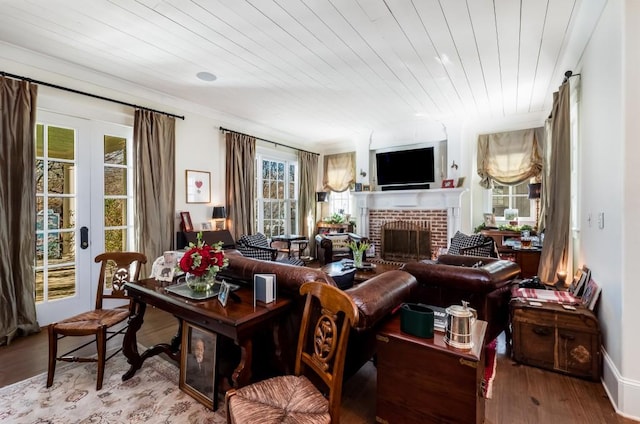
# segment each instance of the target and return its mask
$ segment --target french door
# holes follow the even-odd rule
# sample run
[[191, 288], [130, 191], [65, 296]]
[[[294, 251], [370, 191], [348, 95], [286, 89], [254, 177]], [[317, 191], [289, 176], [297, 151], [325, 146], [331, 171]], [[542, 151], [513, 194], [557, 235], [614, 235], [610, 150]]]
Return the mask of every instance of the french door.
[[132, 128], [103, 123], [46, 112], [39, 112], [36, 133], [36, 258], [35, 269], [36, 283], [35, 298], [39, 325], [45, 325], [94, 307], [99, 267], [93, 260], [99, 253], [106, 251], [123, 251], [133, 249], [133, 213], [131, 153]]

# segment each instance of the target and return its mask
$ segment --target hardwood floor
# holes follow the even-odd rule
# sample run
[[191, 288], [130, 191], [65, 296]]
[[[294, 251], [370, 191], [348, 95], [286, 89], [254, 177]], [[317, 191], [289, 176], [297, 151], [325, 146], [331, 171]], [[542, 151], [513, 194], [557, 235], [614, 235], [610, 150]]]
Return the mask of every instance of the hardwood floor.
[[[640, 422], [624, 418], [616, 414], [600, 383], [591, 382], [515, 363], [506, 355], [504, 339], [500, 337], [498, 345], [498, 363], [492, 398], [486, 401], [485, 421], [490, 424], [515, 423], [576, 423], [587, 424], [616, 423], [623, 424]], [[0, 347], [0, 388], [47, 371], [48, 344], [46, 329], [38, 334], [18, 339], [9, 346]], [[346, 382], [343, 394], [341, 421], [346, 424], [375, 423], [376, 370], [370, 361], [355, 375]], [[138, 333], [138, 341], [147, 346], [167, 341], [174, 335], [177, 328], [176, 320], [168, 314], [153, 308], [148, 308], [142, 328]]]

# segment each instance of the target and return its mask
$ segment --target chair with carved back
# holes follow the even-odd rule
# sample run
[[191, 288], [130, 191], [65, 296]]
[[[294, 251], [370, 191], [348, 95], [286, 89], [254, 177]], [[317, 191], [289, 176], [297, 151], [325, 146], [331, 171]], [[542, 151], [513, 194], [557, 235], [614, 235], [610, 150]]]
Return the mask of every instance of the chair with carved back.
[[237, 389], [231, 389], [226, 393], [227, 423], [277, 423], [286, 422], [309, 423], [339, 423], [343, 376], [347, 343], [350, 331], [358, 317], [358, 310], [351, 298], [338, 288], [319, 282], [307, 282], [300, 287], [300, 294], [306, 297], [301, 327], [298, 341], [294, 375], [275, 377]]
[[[138, 279], [141, 267], [147, 260], [143, 253], [133, 252], [110, 252], [98, 255], [95, 259], [95, 263], [101, 263], [95, 306], [94, 310], [82, 313], [55, 323], [50, 324], [48, 328], [49, 348], [48, 371], [46, 387], [50, 387], [53, 383], [56, 365], [56, 361], [77, 362], [97, 362], [97, 376], [96, 389], [101, 390], [106, 361], [121, 351], [121, 347], [107, 358], [106, 353], [107, 341], [116, 336], [124, 333], [127, 329], [131, 303], [124, 290], [124, 283]], [[68, 336], [95, 336], [95, 340], [91, 340], [63, 354], [58, 357], [58, 340]], [[90, 357], [70, 356], [95, 341], [96, 345], [97, 355]], [[103, 301], [108, 300], [119, 304], [109, 308], [103, 307]]]

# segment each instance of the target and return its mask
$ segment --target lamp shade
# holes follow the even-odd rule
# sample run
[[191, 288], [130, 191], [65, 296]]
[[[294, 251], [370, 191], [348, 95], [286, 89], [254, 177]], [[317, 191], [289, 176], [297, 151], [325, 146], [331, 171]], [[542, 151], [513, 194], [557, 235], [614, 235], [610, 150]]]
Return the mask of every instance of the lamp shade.
[[316, 198], [317, 202], [327, 202], [329, 197], [329, 192], [316, 192]]
[[222, 219], [226, 218], [226, 214], [225, 207], [223, 206], [214, 206], [213, 209], [212, 219]]
[[531, 183], [533, 184], [528, 184], [528, 198], [531, 199], [539, 199], [541, 196], [541, 183]]

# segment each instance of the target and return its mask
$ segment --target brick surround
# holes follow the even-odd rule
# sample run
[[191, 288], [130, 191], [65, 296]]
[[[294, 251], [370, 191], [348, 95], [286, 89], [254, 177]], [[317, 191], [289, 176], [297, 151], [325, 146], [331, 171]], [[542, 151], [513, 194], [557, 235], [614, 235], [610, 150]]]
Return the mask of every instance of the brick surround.
[[410, 209], [371, 209], [369, 212], [369, 238], [375, 246], [376, 256], [379, 257], [381, 250], [381, 227], [384, 223], [394, 221], [429, 221], [431, 229], [431, 243], [432, 249], [431, 256], [434, 258], [440, 247], [446, 248], [448, 244], [447, 209], [422, 210]]

